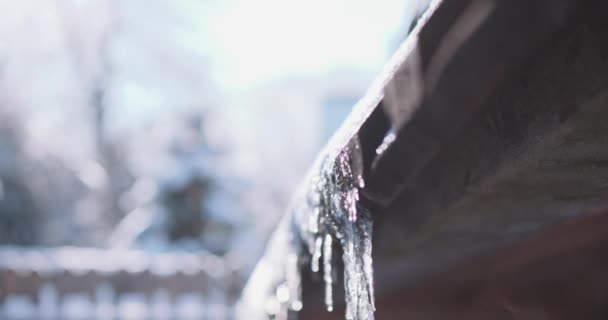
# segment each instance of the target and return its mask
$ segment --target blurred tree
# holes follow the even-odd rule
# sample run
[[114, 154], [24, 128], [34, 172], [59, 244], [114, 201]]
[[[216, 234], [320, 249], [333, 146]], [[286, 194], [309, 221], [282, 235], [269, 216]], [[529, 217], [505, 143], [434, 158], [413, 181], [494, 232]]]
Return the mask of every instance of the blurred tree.
[[171, 141], [169, 151], [175, 160], [174, 164], [178, 170], [173, 170], [171, 174], [165, 177], [159, 193], [159, 201], [166, 213], [164, 230], [170, 242], [175, 243], [186, 241], [192, 242], [195, 246], [219, 254], [223, 254], [229, 249], [232, 226], [222, 217], [231, 214], [228, 207], [223, 205], [215, 206], [211, 205], [217, 199], [218, 189], [222, 188], [222, 183], [227, 177], [222, 175], [216, 168], [221, 153], [212, 149], [205, 138], [204, 124], [202, 114], [186, 116], [180, 131]]
[[[167, 0], [137, 0], [125, 2], [113, 0], [25, 0], [14, 3], [0, 0], [0, 12], [15, 12], [4, 15], [0, 30], [0, 62], [8, 70], [0, 80], [0, 96], [10, 102], [0, 104], [0, 112], [9, 111], [20, 116], [14, 120], [0, 115], [0, 127], [11, 124], [21, 135], [0, 135], [0, 163], [6, 159], [11, 165], [1, 170], [0, 231], [14, 230], [17, 222], [30, 229], [15, 234], [36, 235], [28, 240], [6, 240], [21, 243], [53, 245], [103, 245], [115, 226], [134, 210], [143, 216], [148, 211], [136, 209], [155, 207], [165, 212], [164, 218], [154, 221], [158, 214], [152, 213], [140, 221], [160, 226], [154, 237], [165, 238], [171, 244], [190, 242], [218, 253], [226, 251], [233, 235], [233, 226], [242, 222], [229, 216], [236, 215], [238, 199], [225, 196], [229, 175], [216, 167], [221, 166], [220, 153], [211, 150], [204, 134], [211, 130], [203, 122], [218, 91], [212, 86], [204, 53], [189, 40], [200, 37], [198, 16]], [[140, 187], [152, 185], [154, 196], [146, 196], [147, 191]], [[146, 127], [143, 118], [155, 124]], [[182, 117], [187, 110], [196, 115]], [[33, 43], [26, 39], [45, 39]]]
[[184, 185], [177, 188], [173, 188], [166, 190], [162, 196], [162, 203], [169, 212], [167, 231], [170, 241], [174, 241], [200, 237], [204, 230], [207, 223], [208, 218], [203, 209], [203, 205], [209, 193], [210, 186], [210, 182], [198, 177], [194, 177]]
[[20, 139], [16, 129], [11, 126], [8, 120], [9, 116], [0, 112], [4, 121], [0, 122], [0, 244], [9, 244], [29, 245], [34, 244], [37, 240], [39, 225], [37, 221], [39, 217], [39, 213], [34, 204], [32, 194], [21, 174], [18, 166], [24, 163], [23, 155], [23, 151], [20, 147]]
[[104, 184], [96, 193], [97, 202], [101, 210], [100, 221], [105, 229], [109, 230], [115, 226], [125, 214], [120, 205], [120, 198], [132, 184], [134, 179], [129, 171], [121, 145], [108, 134], [108, 111], [110, 107], [108, 101], [108, 92], [112, 85], [113, 69], [110, 51], [113, 39], [117, 37], [120, 31], [119, 8], [114, 0], [102, 1], [100, 6], [103, 12], [99, 12], [102, 18], [97, 22], [97, 27], [88, 29], [82, 27], [87, 26], [83, 21], [90, 12], [79, 12], [79, 4], [72, 1], [56, 1], [65, 24], [66, 42], [72, 58], [72, 63], [80, 80], [81, 88], [92, 111], [90, 112], [95, 150], [95, 160], [103, 169], [106, 180]]

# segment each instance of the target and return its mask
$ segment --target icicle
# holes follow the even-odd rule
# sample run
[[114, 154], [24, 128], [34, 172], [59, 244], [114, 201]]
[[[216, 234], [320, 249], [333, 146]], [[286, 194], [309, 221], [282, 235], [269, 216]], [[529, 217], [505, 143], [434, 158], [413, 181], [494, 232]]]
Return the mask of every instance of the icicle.
[[[351, 320], [372, 320], [374, 311], [373, 274], [371, 252], [372, 220], [370, 215], [359, 207], [359, 189], [364, 187], [362, 160], [357, 139], [353, 139], [348, 145], [343, 148], [334, 156], [328, 157], [321, 163], [319, 175], [310, 179], [310, 191], [304, 195], [305, 205], [294, 210], [293, 222], [299, 241], [294, 247], [292, 252], [300, 252], [296, 249], [297, 244], [306, 246], [311, 256], [311, 270], [317, 273], [320, 269], [320, 259], [323, 258], [323, 278], [325, 289], [325, 302], [327, 310], [332, 311], [334, 307], [333, 294], [333, 269], [332, 247], [334, 238], [338, 240], [343, 252], [346, 313], [345, 318]], [[302, 306], [300, 295], [300, 275], [293, 272], [299, 270], [297, 260], [290, 256], [288, 258], [287, 282], [289, 286], [289, 305], [292, 310], [299, 310]]]
[[320, 209], [317, 207], [313, 209], [313, 212], [309, 220], [309, 231], [314, 234], [318, 233], [319, 231], [319, 221]]
[[322, 253], [322, 247], [323, 239], [320, 235], [315, 238], [315, 243], [312, 256], [311, 265], [311, 271], [315, 273], [319, 271], [319, 261], [321, 257]]
[[362, 161], [360, 157], [359, 145], [357, 140], [352, 140], [348, 147], [343, 149], [336, 159], [335, 166], [331, 169], [332, 178], [327, 180], [334, 184], [329, 186], [331, 201], [327, 201], [332, 205], [330, 217], [333, 221], [333, 227], [341, 233], [340, 243], [343, 249], [346, 308], [346, 319], [359, 320], [368, 320], [373, 319], [374, 306], [373, 289], [373, 276], [371, 252], [372, 219], [368, 213], [358, 209], [359, 195], [359, 190], [364, 184], [362, 176]]
[[325, 304], [328, 311], [333, 311], [333, 280], [332, 255], [333, 257], [332, 249], [333, 241], [331, 235], [326, 234], [323, 244], [323, 278], [325, 286]]
[[287, 283], [283, 283], [277, 287], [275, 295], [278, 302], [282, 304], [288, 303], [290, 298], [290, 289], [288, 284]]
[[372, 227], [373, 227], [371, 218], [366, 215], [366, 219], [363, 219], [361, 226], [363, 230], [363, 250], [362, 254], [363, 268], [364, 274], [368, 287], [368, 293], [372, 311], [376, 310], [375, 306], [374, 285], [373, 275], [372, 252]]
[[299, 269], [298, 260], [298, 255], [294, 253], [290, 253], [287, 258], [287, 267], [286, 274], [288, 289], [288, 294], [289, 308], [292, 310], [297, 311], [301, 310], [302, 306], [301, 295], [301, 277]]
[[343, 254], [345, 290], [346, 308], [346, 313], [345, 318], [348, 320], [359, 319], [355, 317], [359, 312], [360, 278], [361, 274], [357, 269], [358, 264], [356, 254], [353, 227], [354, 226], [350, 225], [345, 228], [345, 238], [342, 240]]
[[388, 148], [396, 139], [396, 133], [394, 130], [390, 130], [386, 136], [384, 138], [381, 144], [376, 150], [376, 154], [379, 155], [383, 154]]

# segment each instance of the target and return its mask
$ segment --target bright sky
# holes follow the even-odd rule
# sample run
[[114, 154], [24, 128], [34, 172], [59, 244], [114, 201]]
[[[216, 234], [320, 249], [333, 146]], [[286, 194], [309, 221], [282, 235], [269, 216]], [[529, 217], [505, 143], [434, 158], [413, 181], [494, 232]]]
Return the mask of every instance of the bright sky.
[[[172, 109], [182, 106], [194, 106], [200, 98], [200, 92], [207, 92], [206, 98], [213, 95], [213, 89], [200, 84], [210, 80], [213, 86], [231, 94], [284, 77], [307, 76], [315, 78], [332, 69], [355, 69], [372, 74], [377, 73], [395, 48], [420, 0], [308, 0], [304, 1], [282, 0], [133, 0], [121, 3], [126, 33], [114, 39], [114, 54], [121, 69], [128, 70], [120, 81], [120, 117], [126, 121], [154, 116], [170, 104]], [[201, 75], [200, 80], [192, 75]]]
[[238, 0], [223, 3], [214, 8], [213, 14], [207, 15], [201, 26], [203, 32], [210, 36], [211, 40], [205, 44], [208, 48], [216, 78], [224, 85], [240, 87], [290, 74], [318, 74], [336, 67], [349, 67], [378, 69], [390, 55], [391, 46], [396, 40], [399, 30], [403, 30], [405, 17], [411, 14], [413, 1], [403, 0], [317, 0], [297, 1], [275, 0]]

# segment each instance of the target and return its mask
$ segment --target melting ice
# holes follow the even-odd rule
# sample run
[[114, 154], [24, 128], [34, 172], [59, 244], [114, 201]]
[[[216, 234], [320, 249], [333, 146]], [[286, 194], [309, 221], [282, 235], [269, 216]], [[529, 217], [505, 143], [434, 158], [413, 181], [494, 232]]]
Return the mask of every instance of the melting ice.
[[[336, 241], [342, 247], [346, 298], [346, 320], [371, 320], [375, 309], [374, 304], [371, 235], [372, 237], [372, 220], [370, 214], [359, 206], [359, 190], [364, 187], [359, 143], [355, 137], [333, 157], [327, 157], [320, 165], [318, 175], [312, 177], [305, 204], [293, 211], [294, 230], [298, 235], [299, 242], [293, 242], [290, 257], [301, 256], [299, 249], [303, 245], [308, 248], [311, 259], [311, 270], [319, 273], [322, 259], [323, 280], [325, 285], [325, 304], [328, 311], [332, 311], [334, 307], [333, 294], [334, 281], [333, 276], [333, 242]], [[300, 297], [300, 278], [298, 272], [298, 262], [288, 257], [288, 270], [286, 271], [288, 286], [293, 293], [289, 302], [293, 311], [302, 307]]]

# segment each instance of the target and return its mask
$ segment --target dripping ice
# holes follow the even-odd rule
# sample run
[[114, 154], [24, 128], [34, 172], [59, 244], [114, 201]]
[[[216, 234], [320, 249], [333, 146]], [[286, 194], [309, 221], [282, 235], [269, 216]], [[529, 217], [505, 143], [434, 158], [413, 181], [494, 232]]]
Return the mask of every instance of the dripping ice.
[[344, 268], [345, 320], [373, 320], [375, 311], [374, 302], [374, 288], [372, 262], [372, 216], [360, 205], [359, 192], [364, 186], [362, 157], [357, 137], [339, 143], [330, 144], [323, 156], [317, 162], [294, 201], [289, 215], [284, 216], [270, 240], [266, 253], [254, 271], [243, 293], [237, 312], [245, 319], [274, 319], [283, 320], [292, 319], [293, 313], [307, 307], [302, 302], [301, 272], [308, 261], [311, 271], [319, 274], [324, 283], [324, 300], [327, 310], [331, 312], [335, 309], [334, 288], [336, 284], [336, 263], [340, 258], [334, 256], [335, 247], [340, 246]]
[[[372, 222], [370, 214], [359, 205], [359, 190], [364, 187], [362, 162], [360, 154], [360, 147], [357, 139], [353, 139], [333, 157], [327, 157], [321, 163], [317, 174], [311, 178], [304, 204], [294, 210], [293, 217], [294, 230], [298, 235], [299, 242], [293, 242], [290, 256], [296, 255], [302, 257], [300, 250], [303, 244], [307, 249], [311, 259], [310, 267], [312, 272], [323, 272], [322, 277], [325, 287], [325, 304], [328, 311], [332, 311], [334, 307], [333, 294], [334, 279], [333, 248], [334, 243], [340, 245], [343, 253], [346, 312], [345, 318], [351, 320], [369, 320], [374, 318], [373, 276], [371, 250]], [[287, 283], [293, 293], [288, 305], [301, 307], [299, 292], [300, 277], [293, 274], [298, 271], [298, 264], [288, 259]]]

